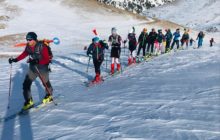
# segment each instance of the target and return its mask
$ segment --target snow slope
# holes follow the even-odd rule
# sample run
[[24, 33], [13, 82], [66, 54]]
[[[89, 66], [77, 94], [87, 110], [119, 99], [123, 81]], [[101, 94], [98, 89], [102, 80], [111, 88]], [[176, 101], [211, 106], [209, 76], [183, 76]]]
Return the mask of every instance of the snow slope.
[[155, 7], [163, 5], [169, 2], [172, 2], [176, 0], [96, 0], [102, 3], [104, 3], [108, 5], [109, 5], [122, 9], [136, 13], [141, 13], [143, 10], [148, 9], [152, 7]]
[[[122, 74], [108, 79], [101, 85], [89, 88], [84, 86], [83, 82], [94, 77], [94, 71], [91, 64], [89, 68], [89, 73], [85, 73], [87, 65], [88, 58], [82, 49], [84, 45], [88, 45], [93, 37], [91, 30], [96, 26], [102, 38], [106, 38], [110, 33], [111, 27], [116, 26], [124, 39], [128, 30], [135, 25], [138, 34], [144, 26], [149, 29], [153, 27], [160, 28], [165, 28], [163, 24], [155, 22], [156, 23], [146, 24], [147, 21], [135, 17], [131, 15], [119, 12], [112, 9], [108, 9], [90, 1], [89, 5], [95, 5], [96, 9], [86, 6], [85, 1], [68, 0], [62, 1], [54, 1], [46, 0], [40, 3], [36, 0], [29, 1], [23, 0], [7, 0], [8, 4], [16, 5], [23, 9], [20, 16], [9, 21], [7, 29], [0, 30], [0, 36], [14, 34], [25, 33], [33, 29], [39, 34], [39, 38], [58, 36], [62, 41], [60, 46], [51, 45], [54, 52], [54, 60], [52, 66], [51, 81], [54, 88], [54, 96], [58, 106], [51, 104], [37, 111], [34, 111], [27, 115], [18, 117], [5, 122], [0, 121], [0, 134], [1, 140], [40, 140], [44, 139], [51, 140], [161, 140], [216, 140], [220, 139], [220, 70], [219, 42], [211, 48], [208, 47], [208, 39], [205, 40], [204, 45], [202, 49], [193, 49], [185, 50], [159, 56], [149, 62], [134, 66], [130, 69], [125, 68], [128, 54], [127, 50], [122, 50], [122, 65], [124, 70]], [[0, 118], [3, 118], [19, 110], [23, 106], [22, 87], [22, 83], [27, 71], [27, 65], [24, 61], [14, 64], [12, 68], [12, 94], [10, 98], [10, 109], [7, 110], [8, 98], [9, 73], [10, 67], [7, 61], [7, 57], [0, 57]], [[39, 102], [44, 96], [44, 90], [40, 81], [38, 80], [33, 83], [32, 88], [33, 97], [35, 102]], [[106, 70], [106, 62], [103, 63], [102, 70], [102, 74], [105, 75], [109, 72], [109, 57], [108, 57], [108, 66]], [[3, 52], [5, 51], [15, 52], [14, 48], [9, 46], [5, 43]], [[192, 31], [191, 34], [194, 38], [197, 32]], [[208, 38], [212, 35], [207, 34], [206, 37]], [[172, 25], [175, 29], [178, 25]], [[61, 17], [62, 22], [58, 22]], [[107, 51], [107, 56], [109, 56], [109, 51]]]
[[[158, 7], [153, 8], [145, 10], [144, 13], [145, 15], [150, 17], [154, 17], [167, 20], [186, 26], [194, 29], [206, 31], [211, 32], [220, 32], [220, 9], [219, 11], [220, 1], [218, 0], [177, 0], [179, 1]], [[217, 39], [219, 39], [219, 33], [216, 36]]]

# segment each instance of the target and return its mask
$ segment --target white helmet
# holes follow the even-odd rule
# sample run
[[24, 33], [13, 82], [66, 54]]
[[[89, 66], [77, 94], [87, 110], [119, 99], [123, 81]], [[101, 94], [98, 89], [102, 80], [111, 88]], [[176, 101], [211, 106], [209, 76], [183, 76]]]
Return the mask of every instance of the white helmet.
[[117, 30], [114, 26], [111, 31], [112, 34], [117, 34]]

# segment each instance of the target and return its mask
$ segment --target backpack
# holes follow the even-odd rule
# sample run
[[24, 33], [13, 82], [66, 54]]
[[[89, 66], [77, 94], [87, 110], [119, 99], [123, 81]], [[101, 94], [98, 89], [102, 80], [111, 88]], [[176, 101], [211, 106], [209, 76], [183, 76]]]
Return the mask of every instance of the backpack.
[[41, 41], [39, 41], [40, 47], [41, 52], [43, 48], [43, 47], [47, 47], [48, 51], [49, 59], [50, 61], [48, 62], [52, 63], [53, 55], [51, 48], [49, 45], [49, 43], [45, 40]]

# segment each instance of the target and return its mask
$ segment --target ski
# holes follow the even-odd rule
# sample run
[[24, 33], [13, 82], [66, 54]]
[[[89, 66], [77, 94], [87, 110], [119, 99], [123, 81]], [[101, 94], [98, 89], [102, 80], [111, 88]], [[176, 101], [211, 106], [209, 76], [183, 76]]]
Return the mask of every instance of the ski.
[[[10, 120], [14, 119], [19, 116], [24, 116], [32, 112], [35, 112], [39, 110], [44, 107], [45, 107], [53, 102], [53, 101], [46, 103], [38, 102], [33, 105], [33, 106], [26, 110], [21, 109], [21, 110], [15, 113], [2, 118], [0, 118], [0, 122], [6, 122]], [[59, 96], [59, 95], [55, 97], [56, 98], [60, 97]]]
[[97, 85], [98, 85], [104, 82], [104, 80], [102, 76], [101, 81], [98, 82], [94, 81], [96, 82], [90, 81], [84, 81], [85, 86], [87, 87], [91, 87]]

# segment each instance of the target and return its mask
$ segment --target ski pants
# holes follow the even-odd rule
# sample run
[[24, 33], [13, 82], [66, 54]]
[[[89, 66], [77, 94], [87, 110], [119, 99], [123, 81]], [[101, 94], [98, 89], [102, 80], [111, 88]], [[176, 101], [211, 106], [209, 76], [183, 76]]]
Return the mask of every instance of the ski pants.
[[166, 41], [165, 52], [167, 52], [170, 47], [171, 41], [169, 40]]
[[171, 47], [172, 50], [175, 44], [177, 45], [177, 49], [179, 49], [179, 40], [173, 40]]
[[142, 48], [143, 50], [143, 56], [145, 56], [146, 44], [142, 44], [144, 45], [139, 45], [137, 55], [138, 57]]
[[[148, 43], [147, 49], [147, 53], [153, 53], [154, 49], [154, 42], [149, 42], [151, 43]], [[151, 51], [151, 52], [148, 51], [152, 50]]]
[[[38, 77], [39, 77], [39, 76], [34, 66], [30, 66], [27, 74], [26, 75], [25, 79], [23, 83], [23, 94], [25, 101], [30, 101], [28, 100], [32, 99], [31, 90], [31, 86], [33, 81]], [[38, 69], [41, 75], [43, 80], [47, 86], [50, 92], [51, 93], [47, 93], [46, 88], [45, 89], [46, 94], [48, 94], [52, 93], [53, 89], [49, 80], [49, 72], [48, 65], [43, 65], [39, 67], [38, 68]]]
[[101, 74], [101, 72], [100, 68], [103, 61], [95, 59], [93, 59], [93, 63], [95, 68], [95, 73], [97, 74]]
[[198, 42], [198, 48], [202, 46], [203, 40], [204, 39], [199, 39]]

